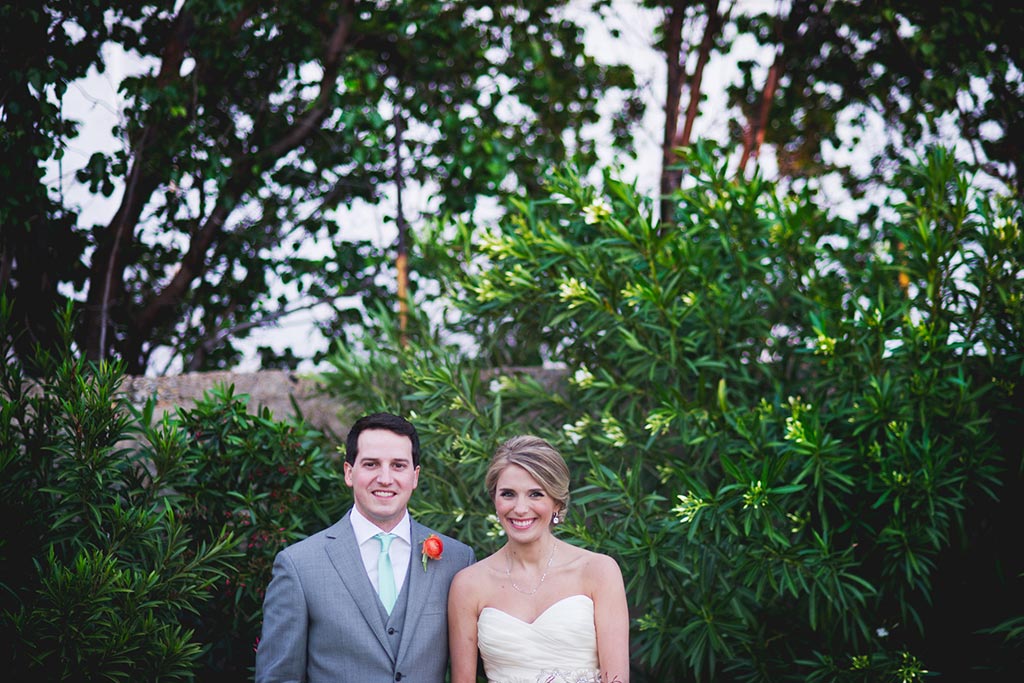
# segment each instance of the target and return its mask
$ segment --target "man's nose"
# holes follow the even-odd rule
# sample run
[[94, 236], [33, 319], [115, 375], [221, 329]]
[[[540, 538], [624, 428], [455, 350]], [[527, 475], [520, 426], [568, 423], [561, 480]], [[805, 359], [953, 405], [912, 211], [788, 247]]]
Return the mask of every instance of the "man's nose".
[[393, 478], [390, 468], [380, 468], [377, 479], [381, 483], [390, 483]]

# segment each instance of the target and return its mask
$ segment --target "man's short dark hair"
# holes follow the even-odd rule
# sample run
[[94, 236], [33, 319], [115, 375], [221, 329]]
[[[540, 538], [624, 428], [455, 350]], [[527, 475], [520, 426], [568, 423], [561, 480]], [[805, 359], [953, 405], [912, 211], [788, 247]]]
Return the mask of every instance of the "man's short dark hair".
[[346, 443], [346, 463], [354, 464], [357, 454], [359, 434], [367, 430], [385, 430], [409, 438], [412, 446], [412, 455], [414, 467], [419, 467], [420, 449], [418, 434], [413, 424], [404, 418], [390, 413], [380, 412], [361, 417], [354, 423], [347, 436]]

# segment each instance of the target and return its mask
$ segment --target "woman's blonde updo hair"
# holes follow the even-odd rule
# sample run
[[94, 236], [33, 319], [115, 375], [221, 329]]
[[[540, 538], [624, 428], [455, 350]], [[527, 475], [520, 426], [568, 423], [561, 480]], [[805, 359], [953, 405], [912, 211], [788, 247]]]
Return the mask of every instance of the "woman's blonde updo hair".
[[568, 468], [561, 454], [544, 439], [530, 435], [521, 435], [509, 439], [499, 446], [491, 460], [485, 479], [486, 488], [492, 501], [495, 499], [498, 479], [501, 473], [510, 465], [518, 465], [528, 472], [540, 485], [548, 496], [555, 502], [556, 515], [564, 519], [569, 503], [569, 486], [570, 476]]

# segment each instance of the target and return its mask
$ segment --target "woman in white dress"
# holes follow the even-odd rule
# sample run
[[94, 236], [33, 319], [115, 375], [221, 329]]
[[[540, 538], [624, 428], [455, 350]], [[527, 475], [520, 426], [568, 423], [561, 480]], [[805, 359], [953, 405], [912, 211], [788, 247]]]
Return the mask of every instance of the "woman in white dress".
[[613, 558], [562, 542], [553, 535], [551, 527], [564, 517], [569, 500], [569, 471], [562, 456], [549, 443], [535, 436], [518, 436], [503, 443], [495, 453], [486, 476], [486, 486], [508, 541], [496, 553], [457, 573], [449, 594], [449, 641], [453, 683], [477, 683], [478, 652], [489, 683], [629, 683], [629, 617], [621, 571]]

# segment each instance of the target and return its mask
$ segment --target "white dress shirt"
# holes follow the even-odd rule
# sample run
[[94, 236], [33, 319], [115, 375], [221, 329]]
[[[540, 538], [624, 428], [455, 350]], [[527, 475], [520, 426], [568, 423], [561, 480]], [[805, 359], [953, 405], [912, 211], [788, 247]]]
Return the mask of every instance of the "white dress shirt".
[[[361, 514], [357, 508], [353, 507], [350, 518], [365, 570], [375, 591], [379, 591], [378, 570], [378, 561], [381, 547], [380, 542], [375, 536], [383, 531]], [[389, 553], [395, 577], [396, 594], [400, 594], [409, 569], [411, 554], [411, 526], [410, 517], [407, 511], [400, 522], [390, 533], [396, 536], [390, 546]]]

